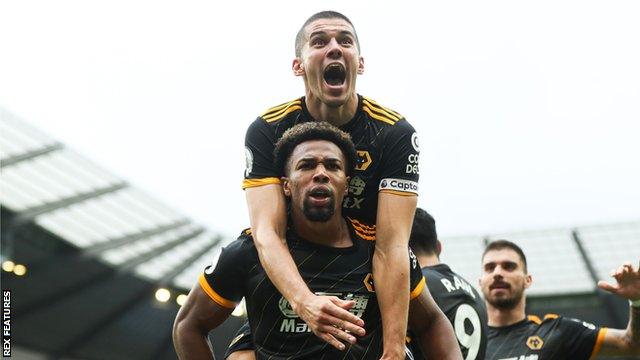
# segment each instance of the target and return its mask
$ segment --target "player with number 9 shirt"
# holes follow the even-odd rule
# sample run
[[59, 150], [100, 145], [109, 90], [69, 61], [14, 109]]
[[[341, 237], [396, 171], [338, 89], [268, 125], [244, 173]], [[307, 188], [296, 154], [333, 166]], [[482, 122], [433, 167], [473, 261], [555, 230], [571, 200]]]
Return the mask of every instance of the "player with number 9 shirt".
[[[414, 220], [409, 244], [419, 261], [429, 290], [437, 304], [452, 324], [463, 356], [465, 360], [481, 360], [485, 358], [488, 331], [487, 322], [487, 313], [485, 305], [479, 294], [464, 278], [452, 271], [448, 265], [440, 263], [439, 256], [442, 250], [442, 244], [437, 238], [435, 221], [431, 215], [421, 208], [417, 208]], [[416, 359], [423, 359], [422, 354], [418, 349], [412, 347]]]

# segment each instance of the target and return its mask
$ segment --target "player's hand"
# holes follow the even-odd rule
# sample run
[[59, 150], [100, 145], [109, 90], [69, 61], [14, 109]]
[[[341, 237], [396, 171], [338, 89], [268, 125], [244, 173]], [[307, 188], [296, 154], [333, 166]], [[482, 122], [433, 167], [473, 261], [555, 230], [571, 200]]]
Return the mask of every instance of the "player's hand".
[[599, 281], [597, 286], [602, 289], [610, 292], [624, 298], [631, 300], [640, 300], [640, 265], [638, 270], [634, 270], [631, 263], [626, 263], [610, 273], [610, 275], [618, 282], [614, 285], [610, 284], [605, 281]]
[[347, 311], [356, 304], [354, 301], [348, 301], [342, 300], [334, 296], [325, 296], [311, 295], [295, 306], [292, 304], [293, 309], [307, 324], [314, 334], [326, 342], [340, 350], [344, 350], [346, 348], [342, 341], [347, 342], [352, 344], [356, 342], [354, 335], [361, 336], [365, 335], [364, 325], [364, 321], [355, 315]]

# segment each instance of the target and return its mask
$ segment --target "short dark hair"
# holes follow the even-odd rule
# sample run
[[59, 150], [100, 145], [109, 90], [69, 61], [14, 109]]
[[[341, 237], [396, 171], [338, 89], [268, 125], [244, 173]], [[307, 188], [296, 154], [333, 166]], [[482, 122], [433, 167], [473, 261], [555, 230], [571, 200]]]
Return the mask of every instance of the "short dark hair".
[[346, 161], [345, 168], [345, 172], [347, 176], [351, 176], [355, 170], [356, 160], [356, 151], [353, 142], [348, 134], [327, 122], [321, 121], [312, 121], [296, 125], [286, 131], [280, 139], [276, 143], [274, 151], [274, 159], [275, 167], [281, 176], [287, 175], [287, 163], [295, 147], [304, 142], [314, 140], [325, 140], [333, 143], [340, 148]]
[[336, 18], [344, 20], [351, 25], [352, 29], [353, 28], [355, 40], [358, 51], [360, 53], [360, 46], [358, 38], [355, 27], [348, 17], [338, 12], [334, 11], [326, 10], [328, 11], [322, 11], [315, 14], [308, 18], [299, 30], [296, 36], [295, 45], [295, 56], [300, 58], [302, 49], [306, 40], [305, 28], [311, 23], [319, 19], [334, 19]]
[[438, 240], [435, 221], [433, 217], [428, 212], [421, 208], [416, 208], [411, 233], [409, 240], [409, 245], [414, 252], [419, 255], [429, 255], [438, 253]]
[[523, 263], [524, 267], [524, 272], [527, 273], [527, 262], [526, 257], [523, 251], [519, 246], [512, 242], [507, 240], [502, 239], [500, 240], [496, 240], [491, 242], [486, 246], [482, 256], [483, 260], [485, 256], [489, 251], [506, 249], [510, 249], [517, 253]]

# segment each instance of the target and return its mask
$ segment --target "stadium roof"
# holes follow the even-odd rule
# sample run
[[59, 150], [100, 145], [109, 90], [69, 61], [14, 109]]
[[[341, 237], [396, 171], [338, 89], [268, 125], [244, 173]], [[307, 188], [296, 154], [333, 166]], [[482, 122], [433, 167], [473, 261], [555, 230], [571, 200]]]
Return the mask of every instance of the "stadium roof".
[[[2, 272], [3, 288], [12, 289], [13, 325], [13, 340], [18, 346], [35, 352], [34, 358], [41, 358], [38, 354], [63, 358], [175, 359], [171, 339], [171, 325], [178, 309], [177, 298], [193, 285], [202, 269], [216, 260], [222, 246], [229, 240], [194, 223], [182, 214], [39, 131], [0, 107], [0, 203], [2, 207], [2, 260], [9, 268]], [[224, 350], [240, 319], [230, 321], [214, 340]], [[167, 302], [160, 302], [154, 295], [160, 286], [170, 291]]]
[[17, 117], [0, 107], [0, 158], [2, 171], [0, 201], [4, 207], [17, 215], [16, 222], [33, 222], [83, 252], [113, 266], [131, 271], [142, 277], [186, 290], [191, 287], [199, 271], [216, 259], [221, 245], [228, 241], [196, 224], [169, 206], [162, 203], [58, 142], [28, 125]]

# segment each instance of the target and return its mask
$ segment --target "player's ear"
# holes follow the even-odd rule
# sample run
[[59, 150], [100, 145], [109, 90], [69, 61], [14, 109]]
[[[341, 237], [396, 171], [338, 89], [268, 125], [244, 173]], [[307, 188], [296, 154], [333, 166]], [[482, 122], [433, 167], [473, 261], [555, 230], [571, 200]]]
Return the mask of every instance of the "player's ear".
[[357, 74], [362, 75], [364, 72], [364, 59], [361, 55], [359, 58], [359, 62], [357, 72]]
[[291, 195], [290, 183], [288, 178], [286, 177], [282, 177], [281, 180], [283, 190], [285, 197], [290, 197]]
[[440, 256], [440, 255], [442, 251], [442, 244], [438, 239], [436, 242], [436, 250], [437, 254], [435, 255], [439, 256]]
[[524, 286], [525, 284], [525, 289], [527, 289], [531, 286], [532, 282], [532, 276], [530, 274], [526, 274], [525, 281]]
[[297, 57], [293, 60], [292, 66], [292, 70], [294, 75], [296, 76], [300, 76], [304, 75], [305, 71], [304, 70], [304, 65], [301, 58]]

